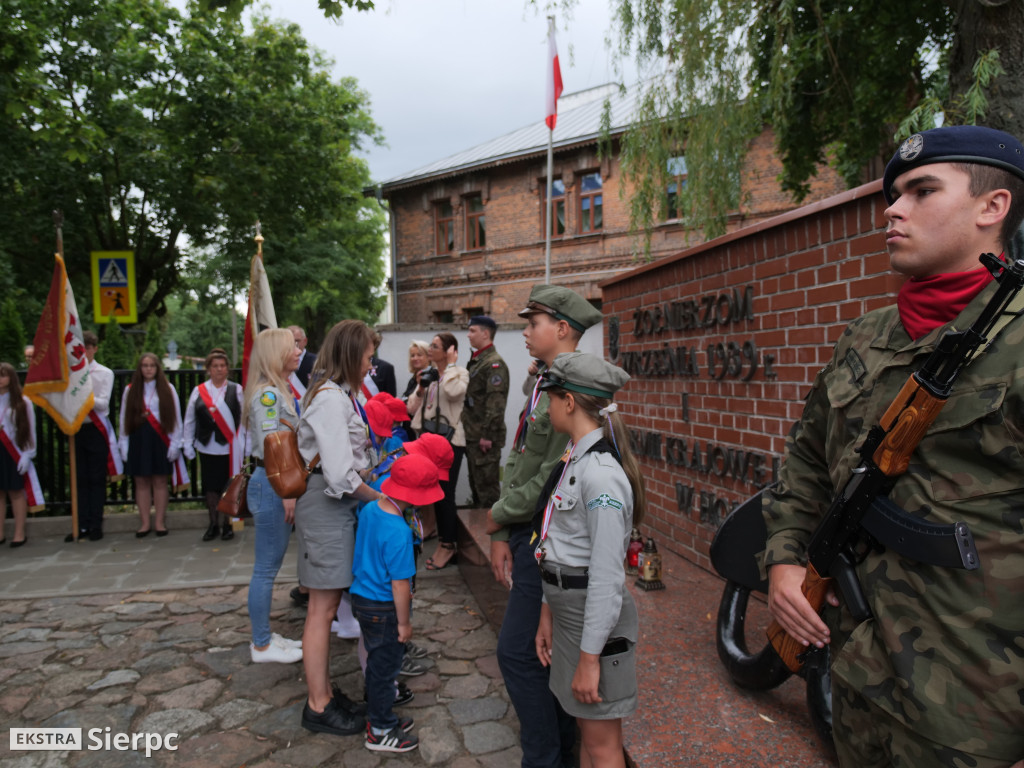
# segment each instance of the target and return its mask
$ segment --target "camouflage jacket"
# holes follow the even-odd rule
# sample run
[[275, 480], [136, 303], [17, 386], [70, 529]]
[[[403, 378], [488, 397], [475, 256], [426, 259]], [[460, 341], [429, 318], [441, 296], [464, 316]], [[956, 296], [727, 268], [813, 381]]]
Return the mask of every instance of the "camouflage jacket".
[[497, 448], [504, 446], [506, 435], [505, 410], [509, 389], [509, 375], [507, 366], [493, 345], [482, 350], [468, 363], [469, 379], [462, 418], [467, 442], [474, 442], [482, 438], [490, 439]]
[[[967, 522], [973, 533], [982, 565], [978, 571], [947, 569], [909, 561], [891, 551], [871, 552], [856, 570], [874, 617], [856, 627], [846, 609], [827, 609], [824, 616], [832, 631], [833, 675], [920, 734], [936, 742], [1011, 762], [1024, 756], [1024, 322], [1019, 316], [1006, 326], [988, 349], [963, 370], [946, 404], [913, 455], [908, 470], [897, 482], [889, 497], [908, 512], [938, 523]], [[995, 289], [992, 283], [952, 322], [912, 342], [893, 307], [870, 312], [847, 327], [835, 347], [831, 362], [818, 374], [801, 418], [787, 438], [786, 458], [777, 487], [763, 498], [769, 536], [764, 563], [804, 563], [804, 548], [821, 514], [860, 459], [856, 451], [912, 372], [918, 369], [948, 326], [964, 328], [973, 321]]]

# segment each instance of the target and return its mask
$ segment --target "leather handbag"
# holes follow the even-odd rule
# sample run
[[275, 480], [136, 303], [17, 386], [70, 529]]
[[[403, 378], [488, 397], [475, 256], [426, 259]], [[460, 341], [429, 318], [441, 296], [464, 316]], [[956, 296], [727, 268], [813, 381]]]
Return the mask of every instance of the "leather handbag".
[[437, 434], [443, 437], [450, 443], [454, 437], [456, 431], [445, 416], [440, 413], [440, 402], [438, 401], [435, 412], [434, 417], [429, 419], [425, 416], [426, 402], [425, 396], [421, 408], [421, 421], [420, 432]]
[[291, 424], [282, 418], [280, 422], [288, 428], [271, 433], [265, 437], [263, 445], [264, 467], [268, 480], [275, 493], [282, 499], [294, 499], [302, 496], [306, 489], [308, 478], [320, 461], [319, 452], [308, 465], [302, 458], [297, 445], [297, 436]]
[[243, 467], [241, 472], [232, 477], [217, 506], [217, 511], [231, 518], [239, 519], [251, 517], [247, 502], [247, 487], [250, 475], [247, 467]]

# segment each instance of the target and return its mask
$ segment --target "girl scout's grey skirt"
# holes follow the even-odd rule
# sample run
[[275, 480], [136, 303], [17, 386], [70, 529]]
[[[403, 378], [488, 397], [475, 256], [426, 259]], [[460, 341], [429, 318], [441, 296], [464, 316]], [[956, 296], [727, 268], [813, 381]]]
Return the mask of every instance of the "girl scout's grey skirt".
[[[637, 709], [637, 686], [635, 670], [635, 647], [638, 630], [638, 616], [634, 600], [623, 585], [623, 600], [618, 621], [609, 636], [609, 641], [618, 638], [625, 638], [627, 648], [616, 653], [603, 654], [600, 659], [600, 676], [598, 692], [603, 701], [596, 704], [584, 704], [575, 699], [572, 692], [572, 681], [578, 664], [587, 594], [587, 589], [564, 589], [544, 582], [543, 591], [553, 617], [552, 657], [549, 686], [564, 710], [572, 716], [590, 719], [617, 719], [631, 714]], [[616, 650], [614, 644], [607, 650]]]
[[309, 476], [306, 492], [297, 500], [295, 518], [298, 543], [298, 577], [301, 584], [313, 589], [339, 589], [349, 587], [353, 580], [352, 568], [354, 551], [357, 501], [351, 498], [336, 499], [325, 495], [326, 481], [321, 473], [314, 473]]

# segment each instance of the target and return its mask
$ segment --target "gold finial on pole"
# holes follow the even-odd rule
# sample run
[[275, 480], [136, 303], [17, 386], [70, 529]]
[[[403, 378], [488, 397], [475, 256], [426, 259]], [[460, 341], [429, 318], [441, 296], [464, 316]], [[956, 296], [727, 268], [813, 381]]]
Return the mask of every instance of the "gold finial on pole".
[[254, 239], [257, 244], [257, 256], [262, 257], [262, 249], [264, 238], [262, 235], [262, 230], [260, 221], [257, 220], [255, 227], [256, 231], [256, 235]]
[[61, 210], [53, 210], [52, 217], [56, 232], [56, 243], [57, 255], [63, 259], [64, 250], [63, 243], [62, 229], [64, 218]]

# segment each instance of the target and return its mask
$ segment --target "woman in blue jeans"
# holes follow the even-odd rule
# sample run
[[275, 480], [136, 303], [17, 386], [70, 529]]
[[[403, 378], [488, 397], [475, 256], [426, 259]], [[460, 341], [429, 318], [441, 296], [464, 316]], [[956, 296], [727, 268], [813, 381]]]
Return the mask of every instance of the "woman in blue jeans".
[[267, 434], [289, 428], [281, 423], [282, 417], [294, 425], [298, 418], [287, 381], [289, 374], [298, 368], [300, 352], [290, 331], [286, 329], [268, 329], [259, 333], [253, 343], [245, 392], [244, 420], [252, 439], [251, 454], [256, 465], [247, 488], [247, 502], [254, 521], [255, 538], [253, 574], [249, 585], [248, 604], [252, 635], [250, 649], [252, 661], [292, 663], [302, 659], [302, 641], [292, 641], [270, 631], [270, 616], [273, 585], [288, 546], [296, 502], [292, 499], [283, 500], [273, 492], [263, 467], [263, 444]]

